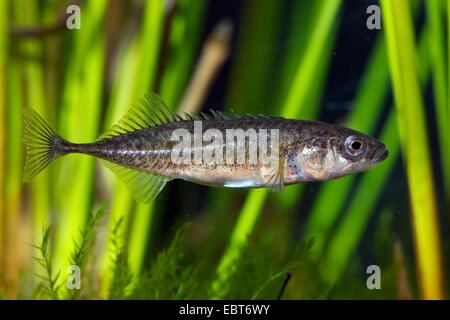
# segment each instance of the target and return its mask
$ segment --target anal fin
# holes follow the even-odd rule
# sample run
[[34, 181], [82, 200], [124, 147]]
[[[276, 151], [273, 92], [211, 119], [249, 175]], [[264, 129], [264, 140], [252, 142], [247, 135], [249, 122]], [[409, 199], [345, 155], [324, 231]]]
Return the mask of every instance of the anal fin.
[[166, 177], [132, 169], [121, 166], [105, 160], [101, 160], [101, 163], [114, 172], [125, 184], [129, 190], [134, 199], [140, 202], [147, 203], [154, 199], [160, 192], [164, 187], [167, 181], [171, 180]]

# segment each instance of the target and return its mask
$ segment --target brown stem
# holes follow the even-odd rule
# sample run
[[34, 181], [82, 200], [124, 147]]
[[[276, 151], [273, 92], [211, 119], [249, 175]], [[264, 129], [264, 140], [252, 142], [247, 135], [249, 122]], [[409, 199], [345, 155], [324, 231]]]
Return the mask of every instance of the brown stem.
[[225, 61], [229, 54], [232, 30], [232, 24], [228, 21], [221, 21], [213, 30], [204, 44], [199, 62], [196, 68], [177, 111], [181, 112], [197, 112], [199, 111], [214, 80], [218, 72]]

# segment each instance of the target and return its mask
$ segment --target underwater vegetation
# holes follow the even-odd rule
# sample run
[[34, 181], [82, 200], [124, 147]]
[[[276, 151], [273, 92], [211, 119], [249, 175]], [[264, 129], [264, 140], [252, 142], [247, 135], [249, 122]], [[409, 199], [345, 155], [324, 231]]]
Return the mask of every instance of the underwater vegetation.
[[[378, 1], [306, 0], [278, 1], [267, 0], [225, 1], [189, 0], [100, 0], [70, 1], [0, 0], [0, 298], [9, 299], [447, 299], [449, 287], [449, 211], [450, 152], [449, 148], [450, 0], [382, 0]], [[174, 179], [149, 203], [136, 202], [122, 181], [87, 155], [71, 154], [53, 163], [27, 184], [23, 182], [25, 158], [23, 110], [34, 109], [64, 138], [75, 143], [91, 143], [114, 125], [138, 100], [155, 91], [174, 112], [203, 113], [213, 110], [321, 121], [359, 131], [385, 143], [390, 156], [371, 170], [328, 181], [312, 181], [285, 187], [285, 193], [273, 193], [266, 189], [214, 188]], [[381, 23], [373, 29], [367, 19], [379, 19]], [[378, 271], [382, 280], [372, 282]], [[26, 179], [36, 174], [27, 170]]]

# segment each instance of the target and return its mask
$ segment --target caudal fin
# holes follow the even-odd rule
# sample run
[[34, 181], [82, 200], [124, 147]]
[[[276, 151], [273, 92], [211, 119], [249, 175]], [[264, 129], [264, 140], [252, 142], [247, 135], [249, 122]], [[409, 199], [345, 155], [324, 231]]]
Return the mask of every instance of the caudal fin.
[[56, 145], [63, 140], [56, 132], [37, 112], [30, 108], [23, 109], [24, 131], [24, 135], [23, 142], [26, 148], [26, 157], [23, 175], [23, 181], [28, 182], [36, 176], [52, 162], [62, 154], [57, 152]]

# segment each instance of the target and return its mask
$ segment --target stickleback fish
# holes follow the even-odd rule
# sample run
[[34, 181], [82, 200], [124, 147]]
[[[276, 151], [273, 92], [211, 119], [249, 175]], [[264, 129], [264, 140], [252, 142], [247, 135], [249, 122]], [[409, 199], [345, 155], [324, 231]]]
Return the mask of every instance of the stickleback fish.
[[167, 182], [177, 178], [212, 186], [259, 188], [264, 187], [280, 191], [286, 186], [307, 181], [328, 180], [371, 169], [386, 158], [388, 154], [384, 144], [369, 136], [354, 130], [316, 121], [293, 120], [274, 116], [231, 114], [214, 111], [209, 116], [203, 113], [179, 115], [172, 112], [156, 94], [151, 94], [129, 109], [121, 120], [95, 142], [78, 144], [65, 140], [37, 113], [28, 107], [24, 111], [24, 142], [27, 153], [23, 177], [24, 182], [29, 181], [59, 157], [72, 153], [79, 153], [97, 157], [123, 180], [137, 200], [147, 202], [157, 196]]

